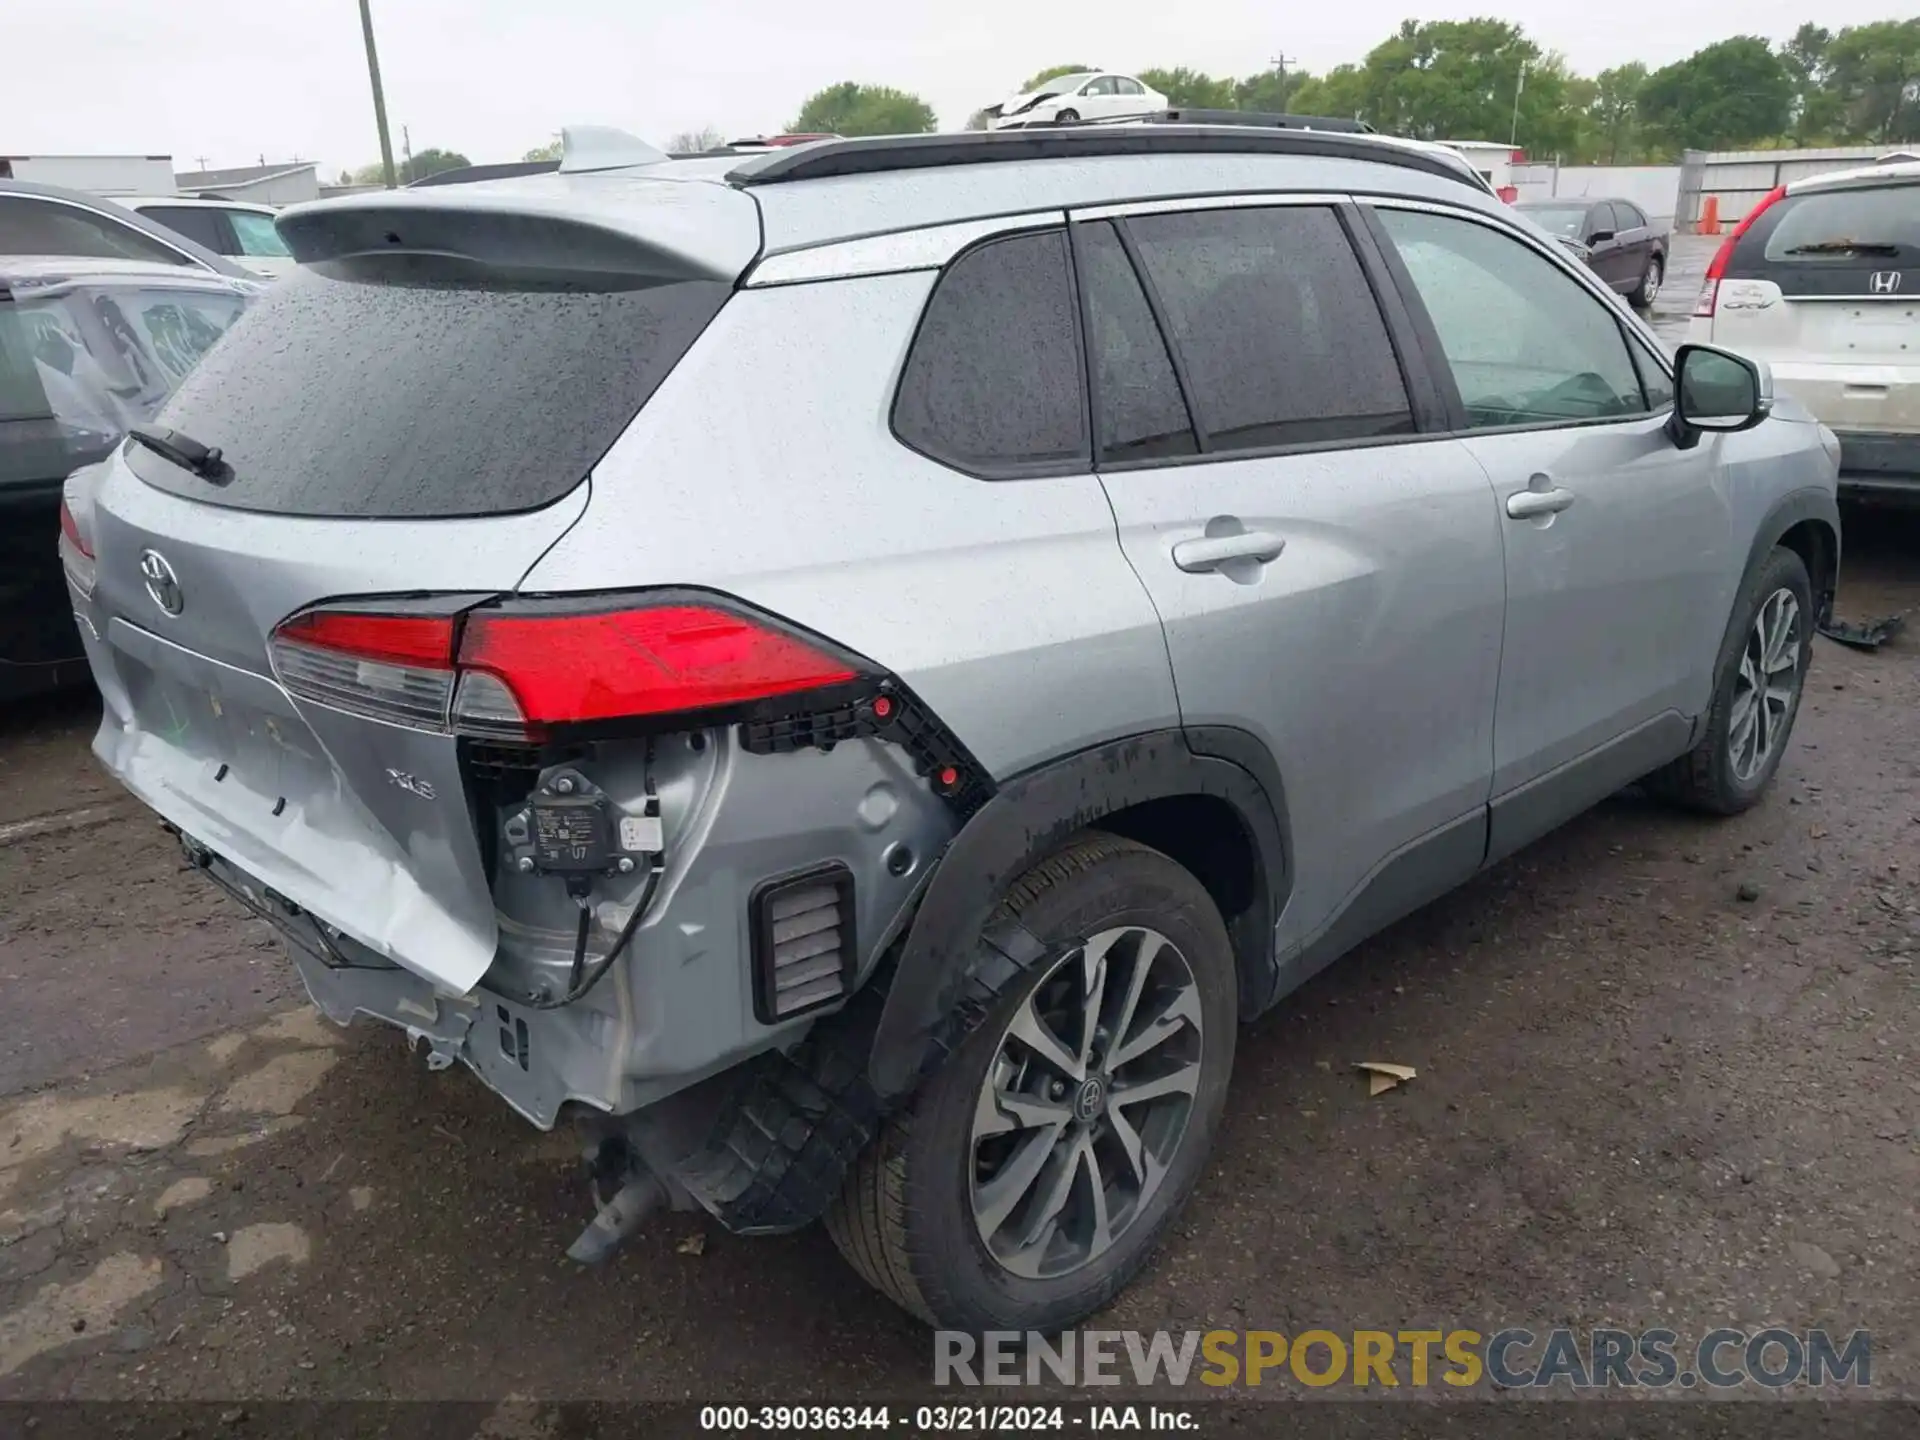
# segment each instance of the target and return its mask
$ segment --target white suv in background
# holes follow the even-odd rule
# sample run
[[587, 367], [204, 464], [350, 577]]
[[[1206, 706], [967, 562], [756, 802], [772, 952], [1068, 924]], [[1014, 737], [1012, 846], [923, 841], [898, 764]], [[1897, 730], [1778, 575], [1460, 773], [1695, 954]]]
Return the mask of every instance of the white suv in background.
[[270, 206], [233, 201], [170, 196], [124, 198], [119, 203], [199, 243], [259, 276], [275, 280], [291, 270], [296, 262], [275, 228], [276, 211]]
[[1797, 181], [1770, 192], [1726, 239], [1711, 262], [1691, 323], [1688, 340], [1724, 346], [1769, 363], [1779, 388], [1794, 395], [1837, 434], [1842, 445], [1841, 492], [1920, 502], [1920, 161], [1891, 157], [1876, 165]]

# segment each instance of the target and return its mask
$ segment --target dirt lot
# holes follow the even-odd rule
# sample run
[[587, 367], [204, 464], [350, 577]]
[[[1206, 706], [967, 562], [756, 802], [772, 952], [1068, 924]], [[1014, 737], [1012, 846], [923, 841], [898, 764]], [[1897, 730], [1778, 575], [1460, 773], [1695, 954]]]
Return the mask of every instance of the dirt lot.
[[[1365, 947], [1243, 1037], [1230, 1119], [1209, 1177], [1157, 1266], [1099, 1322], [1109, 1328], [1667, 1325], [1688, 1336], [1722, 1325], [1871, 1329], [1875, 1390], [1920, 1396], [1920, 1213], [1920, 632], [1871, 655], [1819, 641], [1807, 698], [1777, 789], [1756, 812], [1714, 825], [1620, 797]], [[0, 985], [8, 1019], [0, 1098], [0, 1397], [864, 1398], [918, 1389], [931, 1371], [928, 1338], [845, 1272], [822, 1233], [748, 1242], [687, 1215], [668, 1216], [600, 1271], [575, 1271], [560, 1254], [586, 1215], [576, 1157], [566, 1137], [536, 1135], [462, 1072], [431, 1075], [388, 1030], [331, 1031], [307, 1015], [288, 969], [259, 927], [179, 868], [168, 841], [92, 769], [88, 707], [69, 701], [0, 726]], [[1920, 607], [1920, 523], [1851, 514], [1841, 612], [1853, 619]], [[1372, 1101], [1347, 1067], [1364, 1058], [1417, 1065], [1417, 1082]]]

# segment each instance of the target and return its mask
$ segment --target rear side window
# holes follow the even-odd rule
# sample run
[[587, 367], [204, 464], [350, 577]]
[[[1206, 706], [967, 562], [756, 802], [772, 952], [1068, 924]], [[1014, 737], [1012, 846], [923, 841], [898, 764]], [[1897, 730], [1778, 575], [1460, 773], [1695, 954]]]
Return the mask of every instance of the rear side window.
[[723, 305], [731, 287], [721, 282], [695, 281], [613, 290], [507, 282], [470, 269], [452, 275], [434, 261], [387, 261], [376, 269], [304, 266], [274, 284], [183, 383], [159, 421], [221, 451], [232, 478], [215, 487], [139, 447], [128, 451], [128, 463], [149, 484], [200, 501], [246, 509], [307, 516], [428, 517], [477, 516], [534, 509], [577, 487]]
[[1090, 463], [1075, 303], [1065, 235], [1057, 230], [993, 241], [963, 255], [943, 274], [929, 301], [905, 365], [893, 413], [895, 432], [904, 443], [955, 468], [987, 477], [1010, 477]]
[[1101, 461], [1121, 462], [1193, 455], [1198, 450], [1188, 411], [1164, 342], [1131, 263], [1111, 223], [1101, 222], [1082, 226], [1076, 235], [1080, 280], [1086, 296], [1088, 346], [1091, 357], [1096, 430]]
[[0, 196], [0, 254], [132, 259], [179, 265], [195, 265], [187, 255], [126, 224], [75, 205], [21, 195]]
[[1178, 348], [1207, 449], [1216, 452], [1389, 436], [1414, 430], [1409, 399], [1382, 316], [1342, 226], [1330, 208], [1276, 206], [1134, 217], [1126, 222]]
[[219, 211], [208, 207], [174, 206], [151, 206], [140, 209], [144, 216], [220, 254], [232, 254], [235, 247], [226, 230]]
[[1787, 196], [1762, 213], [1739, 245], [1728, 269], [1730, 277], [1774, 279], [1787, 294], [1875, 295], [1892, 294], [1907, 297], [1920, 292], [1920, 184], [1805, 192]]

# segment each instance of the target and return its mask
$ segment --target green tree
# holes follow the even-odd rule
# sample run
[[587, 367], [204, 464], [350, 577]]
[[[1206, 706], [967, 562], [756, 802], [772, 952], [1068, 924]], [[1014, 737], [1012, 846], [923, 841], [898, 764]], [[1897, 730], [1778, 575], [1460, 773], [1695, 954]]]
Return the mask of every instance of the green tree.
[[1362, 118], [1365, 107], [1365, 87], [1363, 74], [1359, 67], [1350, 63], [1333, 67], [1323, 76], [1304, 76], [1289, 89], [1288, 106], [1292, 114], [1350, 119]]
[[1076, 64], [1052, 66], [1042, 70], [1018, 87], [1014, 93], [1023, 94], [1038, 89], [1049, 81], [1064, 75], [1084, 73], [1097, 69], [1097, 67]]
[[556, 161], [562, 158], [563, 146], [561, 138], [556, 135], [546, 143], [528, 150], [523, 156], [523, 160], [529, 162]]
[[1170, 107], [1203, 109], [1235, 109], [1236, 102], [1234, 82], [1228, 79], [1220, 79], [1183, 67], [1170, 69], [1149, 69], [1138, 72], [1137, 77], [1144, 85], [1165, 95]]
[[1639, 112], [1640, 96], [1648, 77], [1648, 67], [1636, 61], [1603, 71], [1595, 78], [1593, 99], [1586, 108], [1593, 139], [1592, 156], [1609, 166], [1637, 158], [1639, 145]]
[[1545, 154], [1568, 149], [1578, 135], [1581, 121], [1568, 103], [1568, 71], [1560, 56], [1543, 53], [1519, 26], [1498, 19], [1474, 18], [1462, 21], [1404, 22], [1396, 33], [1369, 53], [1361, 69], [1362, 117], [1383, 131], [1431, 140], [1502, 140], [1514, 135], [1518, 143]]
[[1686, 59], [1656, 71], [1647, 80], [1641, 95], [1641, 114], [1673, 147], [1721, 150], [1752, 143], [1781, 134], [1788, 128], [1794, 97], [1794, 81], [1786, 65], [1764, 38], [1738, 35], [1706, 46]]
[[1828, 54], [1833, 38], [1832, 33], [1818, 24], [1801, 24], [1792, 37], [1780, 47], [1779, 55], [1793, 83], [1794, 94], [1790, 132], [1796, 141], [1834, 134], [1840, 127], [1841, 119], [1836, 99], [1829, 85], [1830, 69]]
[[1920, 18], [1899, 21], [1891, 20], [1844, 28], [1826, 49], [1826, 87], [1846, 135], [1873, 144], [1902, 143], [1920, 139]]
[[1268, 69], [1242, 79], [1234, 83], [1234, 102], [1237, 109], [1261, 113], [1312, 113], [1298, 111], [1298, 97], [1304, 87], [1317, 83], [1314, 76], [1302, 71], [1283, 72], [1278, 69]]
[[919, 97], [891, 87], [868, 85], [847, 81], [825, 88], [808, 99], [787, 129], [795, 133], [836, 133], [840, 136], [927, 133], [937, 128], [935, 112]]

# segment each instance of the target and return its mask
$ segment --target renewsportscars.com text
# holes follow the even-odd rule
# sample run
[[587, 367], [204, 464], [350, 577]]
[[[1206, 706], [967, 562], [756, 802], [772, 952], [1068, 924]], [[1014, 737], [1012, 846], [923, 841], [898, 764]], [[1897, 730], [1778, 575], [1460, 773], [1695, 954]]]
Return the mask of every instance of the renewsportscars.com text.
[[1356, 1387], [1378, 1389], [1491, 1386], [1502, 1389], [1728, 1389], [1748, 1384], [1767, 1388], [1871, 1385], [1871, 1334], [1859, 1329], [1837, 1338], [1823, 1330], [1717, 1328], [1690, 1342], [1671, 1329], [1532, 1329], [1513, 1326], [1488, 1333], [1474, 1330], [1307, 1330], [1290, 1336], [1276, 1331], [1067, 1331], [1053, 1338], [1033, 1332], [934, 1333], [934, 1384], [946, 1386], [1111, 1385]]

